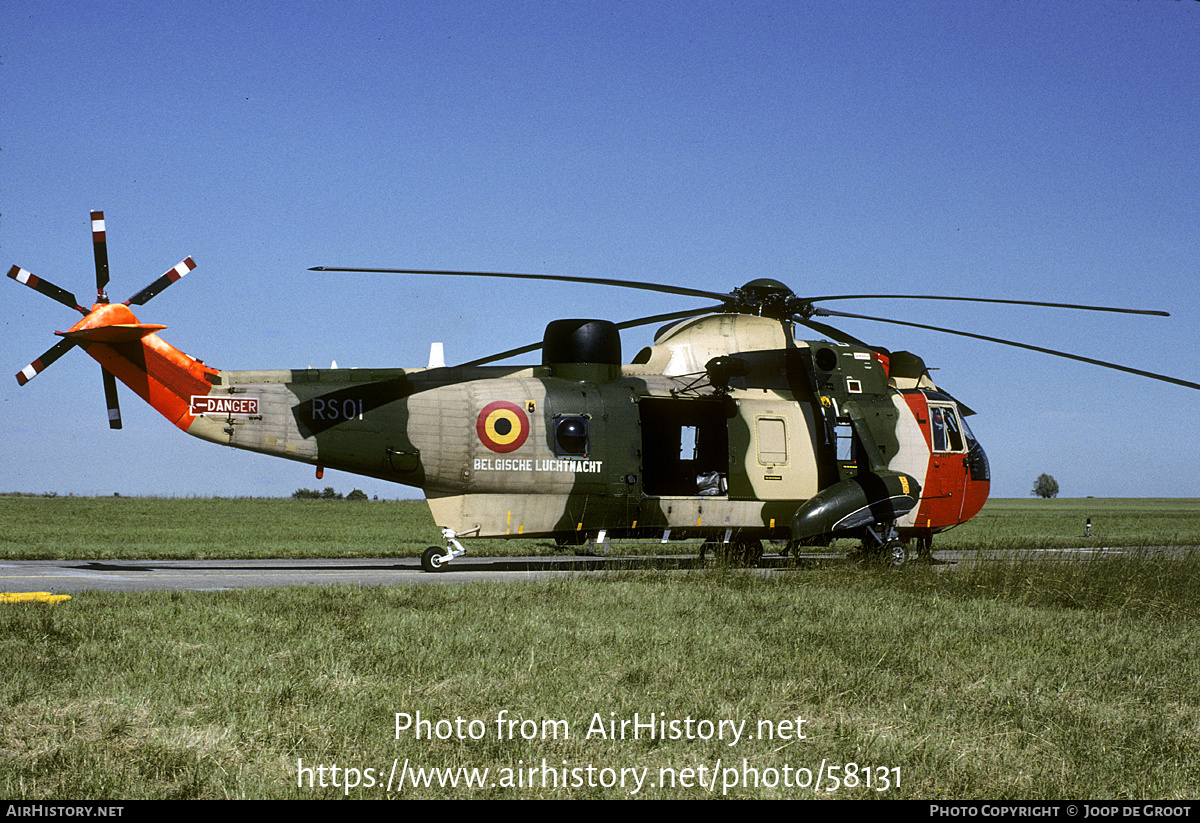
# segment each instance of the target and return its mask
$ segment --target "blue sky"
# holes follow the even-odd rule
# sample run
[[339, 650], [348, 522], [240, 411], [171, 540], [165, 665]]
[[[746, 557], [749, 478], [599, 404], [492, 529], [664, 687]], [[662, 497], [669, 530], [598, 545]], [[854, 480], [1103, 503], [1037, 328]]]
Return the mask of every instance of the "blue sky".
[[[625, 319], [696, 305], [685, 299], [590, 286], [307, 272], [312, 265], [526, 271], [651, 280], [725, 292], [758, 276], [784, 280], [800, 294], [923, 293], [1143, 307], [1171, 311], [1170, 319], [909, 301], [838, 302], [829, 308], [971, 330], [1197, 380], [1200, 171], [1194, 136], [1200, 117], [1200, 3], [1155, 0], [800, 3], [362, 2], [106, 4], [9, 0], [0, 32], [0, 263], [20, 265], [87, 299], [93, 279], [88, 210], [106, 211], [114, 300], [125, 298], [190, 254], [200, 267], [137, 313], [178, 347], [221, 369], [425, 365], [431, 341], [444, 341], [449, 361], [463, 361], [539, 339], [546, 321], [567, 315]], [[1039, 472], [1054, 474], [1065, 496], [1200, 496], [1200, 475], [1186, 435], [1200, 426], [1200, 392], [1023, 351], [900, 327], [845, 320], [840, 327], [877, 345], [921, 353], [941, 385], [979, 412], [969, 421], [991, 457], [994, 496], [1026, 496]], [[86, 494], [285, 495], [304, 485], [407, 497], [405, 488], [330, 471], [318, 482], [309, 467], [216, 447], [185, 436], [122, 388], [123, 431], [108, 430], [98, 364], [75, 350], [22, 389], [11, 376], [58, 340], [50, 333], [77, 320], [71, 311], [5, 279], [0, 490]], [[650, 329], [625, 333], [627, 358], [649, 341]]]

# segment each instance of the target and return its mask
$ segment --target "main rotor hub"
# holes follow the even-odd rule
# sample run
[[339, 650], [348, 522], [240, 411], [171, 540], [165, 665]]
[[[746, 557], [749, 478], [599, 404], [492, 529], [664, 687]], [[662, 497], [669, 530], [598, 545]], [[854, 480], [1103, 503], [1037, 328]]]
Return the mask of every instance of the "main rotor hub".
[[776, 318], [787, 318], [799, 312], [803, 313], [805, 304], [788, 286], [777, 280], [765, 278], [750, 281], [733, 291], [729, 308], [731, 312], [754, 314]]

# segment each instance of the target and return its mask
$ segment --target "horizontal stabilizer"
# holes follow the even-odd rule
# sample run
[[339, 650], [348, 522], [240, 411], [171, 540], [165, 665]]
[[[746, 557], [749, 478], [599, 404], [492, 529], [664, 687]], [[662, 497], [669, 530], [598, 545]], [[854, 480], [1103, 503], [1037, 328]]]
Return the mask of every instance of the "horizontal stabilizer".
[[110, 343], [131, 342], [136, 341], [152, 333], [165, 329], [165, 324], [117, 324], [64, 332], [55, 332], [60, 336], [79, 342], [83, 341], [90, 342]]

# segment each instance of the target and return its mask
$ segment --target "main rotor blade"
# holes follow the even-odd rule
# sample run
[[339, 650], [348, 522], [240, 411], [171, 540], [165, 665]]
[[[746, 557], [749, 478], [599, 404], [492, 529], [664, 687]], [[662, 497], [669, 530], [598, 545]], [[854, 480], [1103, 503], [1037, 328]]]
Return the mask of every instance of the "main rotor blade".
[[930, 295], [870, 294], [858, 294], [856, 295], [839, 295], [805, 298], [808, 302], [855, 299], [890, 299], [933, 300], [1033, 306], [1120, 313], [1160, 316], [1171, 316], [1166, 312], [1162, 311], [1048, 302], [950, 296]]
[[87, 310], [78, 304], [76, 297], [71, 293], [15, 265], [7, 272], [9, 277], [70, 308], [76, 309], [86, 316]]
[[458, 368], [473, 367], [500, 361], [522, 354], [538, 350], [542, 347], [542, 342], [540, 341], [535, 343], [491, 355], [471, 361], [459, 364]]
[[118, 399], [116, 382], [114, 376], [102, 367], [102, 371], [110, 429], [122, 429], [122, 423], [119, 406]]
[[109, 271], [104, 216], [102, 211], [91, 211], [91, 223], [93, 239], [97, 289], [97, 303], [108, 303], [105, 287], [109, 281]]
[[196, 268], [196, 262], [189, 256], [126, 301], [124, 305], [143, 305], [161, 292]]
[[[694, 310], [687, 310], [628, 321], [616, 325], [618, 329], [631, 328], [656, 322], [662, 322], [710, 313], [718, 313], [724, 310], [725, 306], [713, 306]], [[798, 316], [792, 316], [790, 320], [826, 335], [831, 339], [839, 342], [871, 348], [871, 346], [833, 327]]]
[[[722, 311], [723, 305], [705, 308], [672, 312], [622, 322], [614, 325], [619, 329], [627, 329], [658, 322], [664, 322], [709, 313]], [[461, 364], [460, 367], [472, 367], [502, 360], [542, 348], [542, 341], [491, 355]]]
[[15, 375], [19, 385], [23, 386], [76, 345], [76, 341], [68, 338], [58, 343]]
[[721, 305], [702, 308], [665, 313], [623, 322], [616, 324], [618, 329], [634, 328], [655, 323], [687, 318], [706, 314], [723, 312], [725, 306]]
[[1052, 349], [974, 333], [904, 321], [839, 312], [818, 307], [816, 314], [823, 316], [832, 316], [873, 321], [951, 334], [1024, 349], [1137, 375], [1189, 388], [1200, 390], [1200, 384], [1180, 379]]
[[864, 342], [833, 327], [814, 321], [802, 318], [801, 316], [793, 316], [792, 320], [802, 325], [826, 335], [833, 341], [870, 348], [874, 348]]
[[542, 280], [594, 284], [628, 288], [677, 295], [709, 298], [726, 302], [733, 298], [729, 294], [689, 288], [644, 282], [564, 275], [517, 273], [401, 269], [379, 268], [352, 268], [319, 266], [308, 269], [312, 271], [324, 271], [452, 276], [467, 276]]

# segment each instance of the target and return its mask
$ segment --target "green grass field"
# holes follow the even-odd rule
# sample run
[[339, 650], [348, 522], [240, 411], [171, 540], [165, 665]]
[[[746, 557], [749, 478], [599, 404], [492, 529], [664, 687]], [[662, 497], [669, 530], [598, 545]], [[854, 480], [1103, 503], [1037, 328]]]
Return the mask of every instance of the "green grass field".
[[[417, 557], [427, 546], [442, 542], [424, 501], [357, 502], [324, 500], [261, 499], [47, 497], [0, 495], [0, 558], [158, 559], [312, 557]], [[966, 524], [936, 537], [935, 549], [1011, 548], [1182, 545], [1200, 545], [1200, 500], [1184, 499], [992, 499], [980, 514]], [[472, 555], [521, 555], [557, 553], [551, 540], [468, 540]], [[620, 551], [636, 554], [664, 552], [658, 540], [621, 543]], [[667, 550], [695, 551], [696, 544], [668, 544]], [[1086, 519], [1092, 518], [1092, 537], [1084, 538]], [[838, 541], [837, 546], [849, 549], [851, 541]]]
[[[1060, 563], [1017, 562], [907, 567], [899, 572], [847, 563], [763, 577], [749, 571], [641, 572], [530, 582], [377, 588], [319, 587], [211, 593], [79, 594], [65, 604], [0, 607], [0, 795], [12, 799], [497, 797], [808, 798], [1195, 798], [1200, 795], [1200, 598], [1195, 585], [1200, 561], [1190, 553], [1135, 552]], [[0, 498], [3, 557], [414, 556], [437, 536], [418, 504], [223, 500]], [[964, 547], [1077, 544], [1088, 516], [1102, 545], [1200, 544], [1197, 501], [993, 501], [979, 518], [951, 536]]]

